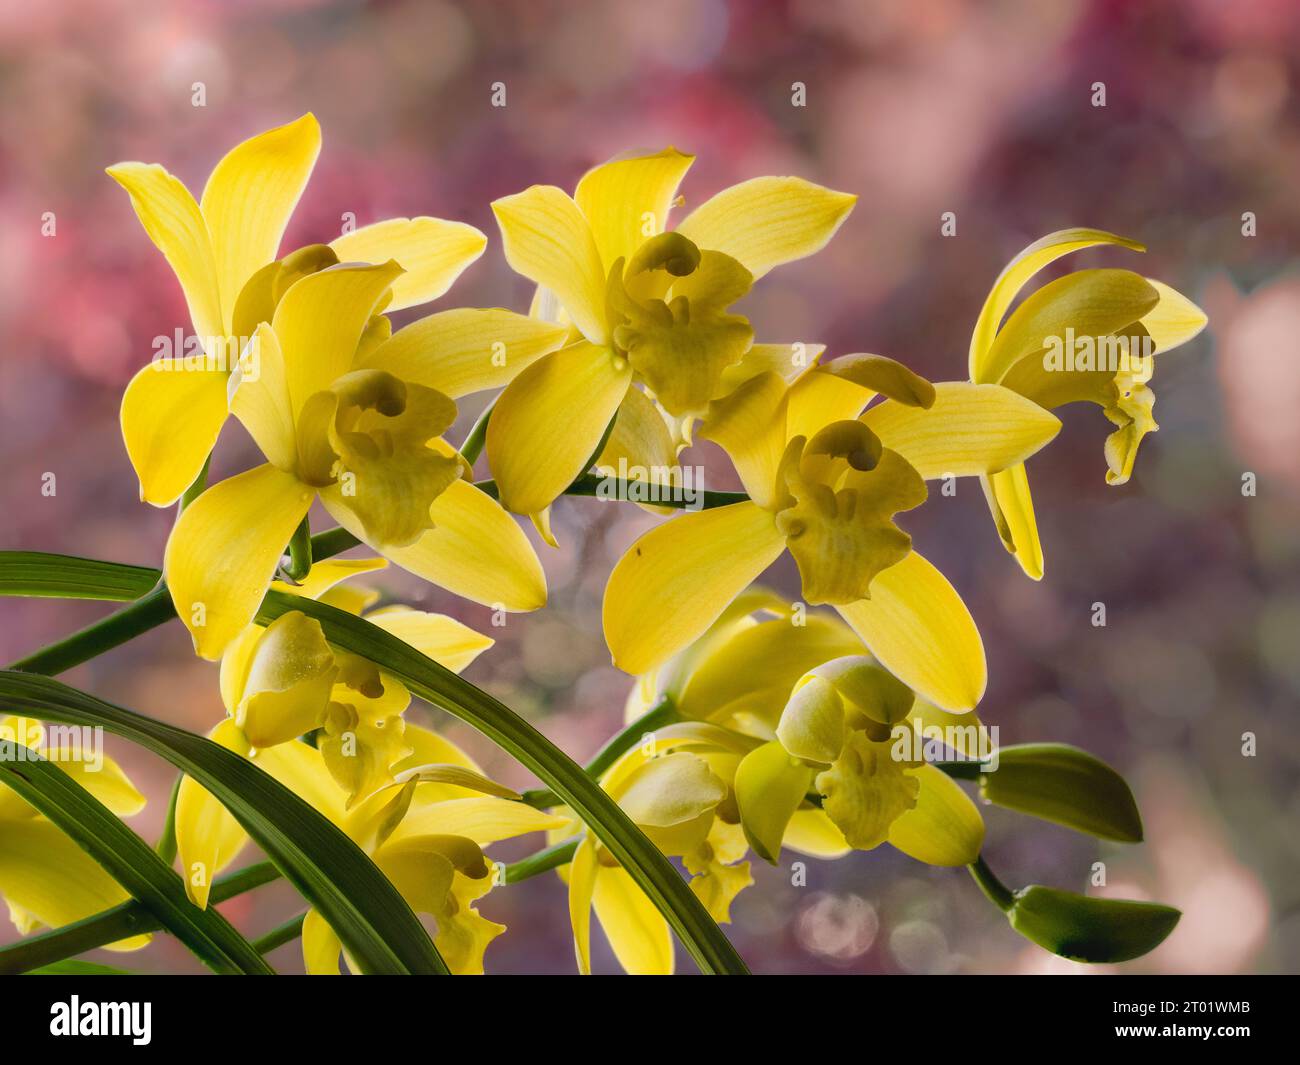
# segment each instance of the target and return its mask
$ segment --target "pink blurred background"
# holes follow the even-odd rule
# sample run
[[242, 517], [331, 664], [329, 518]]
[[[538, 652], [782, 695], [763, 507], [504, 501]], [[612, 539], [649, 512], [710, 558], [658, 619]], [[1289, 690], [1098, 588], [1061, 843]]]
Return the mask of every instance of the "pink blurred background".
[[[825, 253], [770, 274], [743, 306], [763, 338], [890, 354], [935, 379], [965, 377], [968, 337], [988, 286], [1015, 251], [1047, 231], [1080, 224], [1143, 240], [1150, 253], [1085, 252], [1071, 266], [1129, 266], [1172, 283], [1208, 309], [1210, 330], [1161, 362], [1154, 381], [1161, 432], [1144, 443], [1132, 483], [1108, 489], [1101, 444], [1110, 427], [1095, 408], [1067, 410], [1062, 437], [1033, 463], [1048, 579], [1032, 584], [1001, 549], [973, 480], [903, 522], [962, 592], [985, 636], [991, 676], [982, 714], [1007, 743], [1048, 739], [1080, 744], [1109, 760], [1133, 782], [1148, 830], [1144, 846], [1114, 846], [990, 808], [988, 859], [1007, 881], [1085, 889], [1093, 861], [1107, 862], [1110, 896], [1155, 897], [1184, 908], [1184, 921], [1161, 949], [1122, 970], [1165, 972], [1295, 971], [1300, 964], [1300, 721], [1300, 399], [1297, 165], [1300, 161], [1300, 8], [1286, 0], [1162, 3], [793, 2], [387, 3], [2, 0], [0, 11], [0, 289], [2, 336], [0, 547], [54, 550], [156, 566], [174, 515], [141, 505], [116, 424], [121, 390], [159, 336], [188, 323], [179, 288], [103, 167], [124, 158], [163, 163], [197, 190], [220, 155], [238, 140], [312, 109], [324, 125], [324, 151], [284, 246], [332, 239], [348, 211], [361, 222], [425, 213], [472, 222], [490, 235], [488, 252], [438, 305], [527, 307], [529, 287], [505, 266], [488, 202], [537, 181], [570, 188], [586, 167], [629, 148], [675, 145], [700, 157], [683, 188], [688, 207], [746, 176], [793, 173], [860, 195], [859, 206]], [[931, 870], [883, 848], [810, 867], [808, 887], [790, 887], [788, 870], [763, 867], [735, 907], [729, 933], [756, 972], [1052, 972], [1081, 970], [1020, 941], [961, 871]], [[500, 641], [469, 673], [581, 760], [618, 725], [629, 679], [610, 668], [598, 621], [607, 570], [650, 519], [635, 509], [572, 499], [555, 508], [559, 551], [544, 551], [551, 606], [494, 631], [486, 611], [389, 570], [376, 582], [395, 598], [454, 614]], [[171, 625], [66, 675], [69, 682], [171, 722], [206, 731], [221, 715], [214, 668], [194, 658], [184, 629]], [[480, 908], [511, 929], [488, 950], [489, 971], [573, 972], [563, 886], [550, 875], [491, 893]], [[0, 658], [8, 662], [105, 613], [104, 605], [10, 599], [1, 604]], [[152, 798], [134, 827], [155, 839], [171, 782], [166, 766], [119, 743], [112, 746]], [[242, 930], [257, 935], [300, 908], [287, 887], [271, 886], [226, 905]], [[529, 778], [463, 727], [419, 706], [409, 716], [444, 727], [505, 781]], [[163, 972], [198, 968], [174, 942], [161, 941], [124, 964]], [[233, 419], [222, 437], [216, 472], [244, 469], [255, 449]], [[682, 461], [707, 463], [713, 488], [736, 487], [716, 455], [697, 450]], [[299, 968], [296, 944], [271, 959], [286, 972]], [[793, 592], [793, 568], [779, 564], [768, 580]], [[456, 441], [484, 402], [474, 397], [463, 408]], [[940, 214], [956, 212], [957, 236], [940, 236]], [[1107, 604], [1108, 627], [1089, 624], [1095, 601]], [[489, 106], [496, 81], [507, 85], [507, 107]], [[40, 494], [44, 472], [57, 474], [57, 496]], [[1242, 496], [1244, 472], [1258, 475], [1258, 495]], [[806, 107], [791, 106], [793, 82], [806, 84]], [[1258, 736], [1257, 756], [1242, 757], [1244, 732]], [[1245, 211], [1257, 216], [1258, 236], [1241, 235]], [[41, 236], [43, 213], [55, 212], [57, 235]], [[191, 106], [196, 81], [206, 84], [206, 107]], [[1091, 106], [1097, 81], [1106, 83], [1107, 106]], [[600, 941], [597, 968], [614, 969]]]

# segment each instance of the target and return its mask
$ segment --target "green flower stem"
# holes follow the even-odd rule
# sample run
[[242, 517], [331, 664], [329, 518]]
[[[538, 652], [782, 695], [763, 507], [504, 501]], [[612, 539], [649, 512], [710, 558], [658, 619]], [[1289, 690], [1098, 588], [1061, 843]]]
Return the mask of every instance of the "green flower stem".
[[[65, 926], [25, 938], [16, 943], [0, 949], [0, 974], [24, 972], [128, 938], [158, 931], [163, 927], [144, 905], [132, 900]], [[280, 873], [271, 862], [265, 861], [217, 879], [210, 893], [210, 904], [221, 902], [280, 878]]]
[[[577, 478], [562, 494], [577, 497], [595, 497], [599, 494], [613, 500], [624, 500], [637, 494], [647, 487], [646, 483], [588, 473]], [[693, 502], [683, 498], [673, 498], [674, 493], [667, 493], [671, 498], [653, 500], [654, 504], [677, 509], [711, 509], [749, 500], [748, 493], [705, 490], [698, 493], [698, 500]], [[498, 486], [494, 480], [475, 481], [475, 486], [495, 500], [499, 496]]]
[[485, 445], [488, 426], [496, 402], [495, 398], [482, 412], [471, 428], [459, 450], [461, 456], [471, 468], [480, 456]]
[[53, 676], [123, 644], [175, 617], [175, 612], [168, 589], [161, 584], [126, 607], [63, 639], [49, 645], [9, 665], [9, 669]]
[[252, 941], [253, 948], [262, 954], [266, 954], [296, 939], [301, 935], [306, 913], [304, 912], [287, 921]]
[[[72, 924], [27, 938], [0, 950], [0, 973], [24, 972], [134, 936], [157, 931], [161, 927], [146, 908], [134, 901], [128, 901]], [[580, 840], [574, 838], [543, 849], [505, 866], [504, 883], [515, 884], [569, 863]], [[264, 861], [217, 879], [210, 893], [210, 904], [219, 903], [280, 879], [282, 875], [270, 861]], [[300, 935], [303, 914], [254, 940], [253, 945], [260, 953], [266, 953]]]
[[510, 884], [519, 882], [569, 863], [572, 859], [580, 839], [575, 837], [546, 848], [505, 866], [505, 883]]
[[969, 872], [985, 895], [1003, 912], [1009, 911], [1015, 902], [1015, 895], [997, 877], [988, 866], [982, 855], [967, 867]]
[[212, 455], [210, 452], [199, 473], [194, 481], [184, 493], [180, 501], [180, 510], [184, 510], [206, 489]]
[[[588, 774], [597, 779], [607, 770], [627, 751], [639, 743], [645, 734], [678, 720], [677, 709], [670, 699], [666, 697], [612, 737], [584, 767]], [[561, 804], [559, 798], [549, 789], [535, 789], [523, 792], [520, 799], [527, 804], [542, 810]]]
[[285, 572], [295, 581], [302, 581], [309, 575], [313, 561], [313, 547], [310, 530], [309, 517], [305, 514], [287, 546], [290, 560]]

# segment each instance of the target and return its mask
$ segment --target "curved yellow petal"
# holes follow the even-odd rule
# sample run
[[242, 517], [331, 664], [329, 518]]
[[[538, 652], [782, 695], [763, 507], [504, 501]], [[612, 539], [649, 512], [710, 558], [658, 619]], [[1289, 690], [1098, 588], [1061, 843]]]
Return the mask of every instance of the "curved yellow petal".
[[675, 230], [703, 249], [723, 252], [740, 261], [758, 279], [775, 266], [814, 254], [829, 242], [854, 207], [858, 197], [819, 186], [797, 177], [759, 177], [722, 190], [691, 213]]
[[987, 381], [996, 379], [988, 375], [986, 368], [988, 354], [1004, 316], [1021, 289], [1034, 274], [1056, 260], [1075, 251], [1102, 244], [1112, 244], [1143, 252], [1146, 247], [1136, 242], [1104, 231], [1084, 228], [1073, 228], [1049, 234], [1026, 247], [1005, 267], [993, 286], [982, 308], [972, 335], [969, 357], [970, 376], [973, 381]]
[[715, 808], [727, 795], [727, 784], [714, 774], [704, 760], [686, 752], [675, 752], [643, 761], [610, 792], [631, 819], [641, 827], [666, 828], [695, 819], [701, 814]]
[[492, 207], [501, 231], [506, 258], [513, 270], [551, 291], [586, 338], [596, 344], [603, 344], [608, 340], [605, 312], [606, 275], [591, 227], [575, 202], [558, 187], [535, 185], [517, 194], [493, 201]]
[[[497, 502], [465, 480], [455, 480], [434, 501], [429, 512], [435, 526], [408, 547], [384, 547], [383, 554], [395, 564], [462, 597], [489, 606], [519, 613], [534, 610], [546, 605], [545, 573], [529, 540], [517, 523]], [[322, 500], [333, 517], [356, 536], [363, 532], [361, 523], [335, 488], [322, 492]]]
[[626, 871], [619, 867], [606, 868], [602, 867], [595, 879], [592, 903], [597, 917], [622, 968], [631, 975], [671, 975], [674, 968], [674, 954], [671, 930], [663, 916]]
[[563, 344], [568, 328], [501, 309], [458, 308], [431, 314], [397, 331], [392, 337], [358, 360], [358, 367], [382, 369], [403, 380], [432, 388], [453, 399], [479, 391], [503, 387], [535, 361]]
[[296, 740], [253, 752], [253, 762], [311, 805], [324, 816], [336, 824], [344, 822], [346, 794], [335, 781], [319, 750]]
[[797, 342], [784, 344], [754, 343], [738, 363], [725, 369], [721, 376], [718, 393], [713, 399], [728, 394], [748, 380], [761, 374], [771, 372], [775, 373], [788, 383], [792, 383], [814, 368], [825, 349], [825, 345]]
[[124, 162], [108, 168], [107, 173], [127, 191], [137, 216], [152, 241], [166, 258], [182, 287], [196, 334], [207, 346], [208, 338], [223, 338], [226, 334], [216, 261], [208, 227], [194, 197], [179, 180], [158, 164]]
[[703, 634], [729, 603], [784, 550], [785, 540], [776, 528], [773, 515], [750, 501], [724, 507], [684, 514], [649, 531], [635, 542], [613, 568], [604, 594], [603, 629], [616, 666], [633, 675], [649, 671]]
[[[388, 564], [384, 558], [357, 558], [349, 559], [331, 558], [314, 562], [308, 575], [295, 586], [281, 581], [274, 582], [273, 586], [275, 590], [311, 599], [321, 599], [343, 581], [360, 574], [375, 572], [386, 568]], [[375, 591], [359, 587], [339, 590], [359, 593], [363, 600], [369, 600], [378, 595]]]
[[620, 257], [627, 259], [649, 238], [662, 233], [679, 185], [695, 158], [670, 147], [661, 151], [611, 160], [588, 171], [577, 184], [574, 199], [588, 222], [606, 273]]
[[778, 499], [777, 474], [786, 443], [785, 416], [787, 384], [776, 372], [766, 372], [750, 378], [725, 397], [711, 402], [698, 436], [715, 442], [726, 451], [752, 500], [761, 507], [771, 508]]
[[791, 818], [806, 796], [813, 779], [813, 770], [789, 753], [780, 742], [770, 741], [745, 755], [736, 770], [734, 784], [735, 796], [746, 838], [759, 857], [772, 864], [776, 863], [782, 841]]
[[492, 796], [480, 796], [427, 802], [423, 798], [425, 785], [417, 785], [415, 796], [405, 817], [390, 836], [391, 842], [423, 835], [448, 835], [464, 837], [482, 846], [534, 832], [558, 829], [568, 823], [569, 819], [532, 808], [524, 803]]
[[255, 615], [288, 542], [312, 502], [313, 492], [292, 476], [268, 464], [237, 475], [208, 488], [180, 516], [167, 542], [163, 569], [178, 615], [190, 630], [198, 655], [214, 661]]
[[310, 396], [328, 388], [351, 368], [359, 342], [383, 294], [402, 273], [400, 266], [392, 261], [377, 265], [340, 264], [308, 275], [293, 283], [277, 305], [272, 325], [282, 351], [288, 391], [295, 422]]
[[590, 930], [592, 901], [599, 870], [593, 840], [588, 834], [579, 844], [568, 870], [568, 906], [574, 941], [576, 959], [579, 975], [591, 975], [590, 952]]
[[401, 609], [375, 611], [366, 616], [366, 620], [404, 641], [445, 667], [457, 673], [463, 670], [494, 643], [491, 638], [448, 616], [410, 609]]
[[[118, 817], [130, 817], [140, 812], [148, 802], [115, 760], [88, 747], [90, 737], [79, 727], [44, 723], [26, 716], [9, 715], [0, 718], [0, 743], [17, 743], [37, 751], [45, 758], [55, 763]], [[0, 822], [11, 816], [34, 815], [34, 809], [9, 788], [0, 785]]]
[[[0, 833], [0, 896], [9, 904], [12, 914], [23, 917], [21, 931], [32, 931], [38, 925], [56, 928], [77, 921], [128, 900], [129, 894], [60, 828], [44, 818], [33, 817], [7, 821]], [[139, 936], [110, 945], [111, 950], [135, 950], [149, 943], [149, 936]]]
[[239, 369], [230, 380], [229, 408], [249, 433], [268, 460], [282, 471], [293, 472], [297, 461], [297, 448], [293, 410], [289, 396], [286, 367], [278, 338], [268, 323], [259, 323]]
[[640, 388], [630, 387], [619, 405], [612, 430], [596, 462], [597, 467], [609, 475], [667, 485], [671, 483], [672, 472], [677, 466], [676, 453], [668, 425], [660, 409]]
[[[412, 755], [393, 767], [396, 772], [427, 764], [447, 764], [459, 766], [481, 773], [482, 769], [472, 757], [448, 738], [432, 730], [408, 723], [405, 735], [406, 742], [412, 749]], [[462, 796], [469, 796], [469, 792], [462, 791]]]
[[609, 349], [582, 341], [551, 353], [529, 366], [509, 384], [498, 400], [488, 426], [486, 448], [490, 468], [498, 484], [502, 505], [513, 512], [534, 515], [548, 507], [591, 463], [602, 438], [626, 394], [633, 375], [630, 365]]
[[836, 607], [883, 666], [909, 687], [943, 709], [956, 711], [972, 709], [983, 695], [988, 678], [983, 643], [969, 611], [945, 576], [914, 550], [903, 561], [879, 573], [871, 584], [871, 598]]
[[478, 259], [486, 248], [487, 238], [481, 231], [467, 224], [425, 216], [413, 218], [394, 218], [367, 225], [337, 238], [329, 244], [343, 262], [380, 263], [395, 260], [406, 272], [393, 283], [393, 298], [385, 310], [394, 311], [428, 302], [444, 294], [466, 268]]
[[1044, 553], [1038, 530], [1025, 465], [1018, 464], [981, 479], [989, 506], [1003, 543], [1031, 579], [1042, 580], [1044, 573]]
[[982, 818], [975, 804], [952, 778], [933, 765], [923, 764], [913, 773], [920, 784], [916, 805], [893, 821], [888, 830], [888, 843], [919, 861], [935, 866], [960, 866], [970, 864], [978, 857], [983, 844], [985, 830]]
[[163, 360], [149, 363], [134, 375], [124, 394], [119, 418], [126, 448], [140, 483], [140, 499], [160, 508], [174, 503], [196, 479], [217, 440], [228, 413], [227, 396], [228, 375], [223, 371], [186, 366], [183, 360]]
[[869, 409], [859, 420], [878, 435], [884, 446], [902, 455], [925, 479], [993, 473], [1022, 462], [1052, 440], [1061, 428], [1059, 419], [1041, 406], [1001, 385], [943, 382], [935, 385], [936, 400], [929, 410], [888, 400]]
[[[239, 823], [214, 796], [189, 776], [181, 779], [175, 814], [175, 833], [181, 872], [190, 901], [201, 908], [206, 907], [212, 882], [238, 855], [249, 839]], [[248, 746], [235, 722], [227, 717], [209, 733], [209, 738], [228, 749], [246, 756]]]
[[1109, 336], [1142, 319], [1157, 306], [1160, 297], [1156, 289], [1141, 275], [1126, 270], [1099, 269], [1077, 271], [1046, 284], [1029, 295], [1011, 315], [994, 340], [984, 361], [981, 380], [995, 382], [1002, 380], [1022, 358], [1040, 358], [1055, 345], [1065, 345], [1071, 330], [1075, 338]]
[[1148, 283], [1158, 292], [1159, 300], [1155, 308], [1140, 320], [1154, 342], [1154, 355], [1179, 346], [1191, 340], [1203, 330], [1208, 322], [1208, 317], [1196, 304], [1171, 287], [1155, 279], [1147, 278]]
[[282, 235], [313, 170], [320, 149], [321, 131], [315, 116], [308, 112], [297, 120], [248, 139], [228, 152], [212, 171], [201, 197], [200, 209], [211, 237], [222, 304], [226, 316], [225, 331], [231, 329], [235, 302], [245, 283], [255, 272], [277, 258]]
[[308, 975], [341, 975], [340, 957], [342, 950], [342, 942], [318, 911], [310, 909], [305, 916], [302, 932], [302, 950], [305, 970]]
[[841, 831], [831, 820], [824, 810], [814, 807], [796, 811], [787, 826], [782, 845], [802, 854], [825, 859], [841, 858], [852, 849]]

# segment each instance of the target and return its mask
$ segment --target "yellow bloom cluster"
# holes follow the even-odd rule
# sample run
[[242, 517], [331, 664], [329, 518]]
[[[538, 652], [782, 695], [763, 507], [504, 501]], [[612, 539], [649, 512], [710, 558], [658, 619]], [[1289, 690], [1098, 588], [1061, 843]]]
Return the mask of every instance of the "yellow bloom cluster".
[[[1152, 419], [1151, 358], [1194, 337], [1206, 316], [1173, 288], [1123, 269], [1081, 270], [1047, 283], [1011, 307], [1033, 275], [1065, 254], [1095, 245], [1141, 246], [1099, 230], [1062, 230], [1027, 247], [998, 277], [973, 329], [968, 379], [932, 383], [882, 355], [850, 354], [825, 360], [818, 344], [760, 342], [735, 304], [773, 268], [820, 251], [850, 215], [856, 198], [794, 177], [762, 177], [733, 186], [671, 221], [693, 157], [671, 148], [598, 165], [569, 193], [541, 184], [492, 203], [508, 264], [538, 287], [529, 313], [466, 308], [437, 311], [394, 332], [388, 314], [439, 298], [484, 251], [488, 238], [471, 226], [430, 217], [390, 219], [293, 251], [279, 243], [320, 151], [320, 128], [311, 114], [238, 145], [217, 164], [198, 200], [162, 166], [125, 162], [109, 169], [179, 280], [203, 351], [154, 360], [131, 380], [121, 406], [122, 432], [146, 502], [166, 507], [187, 496], [165, 550], [165, 583], [201, 657], [218, 661], [226, 716], [210, 734], [306, 798], [369, 855], [415, 909], [437, 923], [436, 945], [454, 972], [482, 972], [484, 947], [503, 930], [471, 906], [498, 880], [482, 848], [532, 831], [575, 844], [564, 868], [579, 969], [590, 971], [592, 910], [628, 972], [672, 971], [671, 927], [630, 875], [567, 806], [522, 801], [442, 736], [404, 721], [411, 694], [373, 663], [331, 645], [315, 619], [292, 610], [265, 627], [253, 620], [268, 588], [347, 609], [457, 672], [493, 643], [451, 618], [394, 605], [375, 609], [376, 594], [341, 582], [392, 563], [463, 598], [509, 611], [535, 611], [547, 601], [544, 568], [514, 514], [528, 516], [551, 545], [550, 508], [587, 470], [666, 470], [696, 437], [717, 443], [733, 464], [748, 498], [667, 518], [638, 539], [614, 567], [605, 590], [602, 626], [615, 665], [635, 677], [627, 721], [664, 706], [671, 716], [600, 770], [600, 786], [665, 854], [682, 860], [694, 892], [719, 922], [751, 880], [748, 852], [775, 864], [782, 848], [826, 859], [887, 843], [927, 864], [960, 866], [977, 861], [985, 830], [977, 807], [941, 769], [897, 750], [897, 734], [974, 710], [987, 685], [984, 647], [972, 616], [949, 581], [915, 550], [896, 518], [924, 503], [934, 478], [979, 477], [1003, 543], [1035, 580], [1044, 565], [1024, 464], [1058, 433], [1057, 406], [1091, 400], [1116, 427], [1105, 445], [1109, 482], [1124, 483]], [[0, 888], [20, 929], [66, 923], [122, 900], [124, 892], [24, 801], [0, 790]], [[242, 827], [213, 796], [187, 777], [178, 790], [175, 824], [181, 870], [192, 901], [205, 907], [212, 882], [248, 842]], [[295, 583], [281, 566], [288, 545], [317, 499], [345, 531], [383, 557], [317, 563]], [[468, 459], [443, 440], [462, 396], [499, 389], [485, 434], [493, 485], [476, 486]], [[263, 452], [263, 464], [205, 487], [206, 463], [231, 413]], [[314, 910], [302, 927], [308, 971], [339, 973], [342, 943]], [[137, 812], [144, 800], [116, 767], [85, 784], [121, 816]], [[1105, 350], [1141, 343], [1143, 360], [1045, 360], [1067, 336]], [[787, 549], [798, 567], [801, 591], [793, 604], [753, 583]]]

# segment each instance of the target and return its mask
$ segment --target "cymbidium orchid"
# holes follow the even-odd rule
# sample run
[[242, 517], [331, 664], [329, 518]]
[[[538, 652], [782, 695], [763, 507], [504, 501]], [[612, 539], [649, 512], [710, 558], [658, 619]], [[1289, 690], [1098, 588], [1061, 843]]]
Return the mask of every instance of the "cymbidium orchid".
[[[1142, 437], [1158, 428], [1152, 413], [1155, 397], [1149, 383], [1154, 370], [1154, 357], [1194, 338], [1205, 326], [1208, 318], [1194, 303], [1164, 283], [1123, 269], [1078, 270], [1044, 285], [1030, 295], [1003, 321], [1016, 296], [1035, 274], [1064, 255], [1099, 245], [1117, 245], [1139, 253], [1146, 249], [1139, 243], [1098, 229], [1070, 229], [1051, 233], [1023, 249], [1001, 273], [983, 305], [972, 336], [969, 359], [972, 382], [999, 383], [1051, 409], [1073, 402], [1095, 402], [1116, 427], [1106, 440], [1107, 484], [1118, 485], [1128, 482]], [[1032, 579], [1043, 578], [1044, 558], [1024, 463], [980, 476], [1002, 542]]]
[[526, 535], [498, 503], [463, 478], [468, 466], [440, 436], [456, 418], [455, 396], [497, 384], [558, 341], [555, 328], [516, 317], [514, 361], [508, 370], [492, 358], [493, 324], [424, 320], [388, 336], [386, 319], [377, 314], [402, 270], [392, 261], [381, 265], [336, 264], [298, 279], [280, 298], [271, 321], [256, 326], [259, 375], [232, 379], [231, 407], [269, 461], [208, 488], [180, 516], [168, 542], [163, 568], [178, 612], [189, 627], [199, 655], [214, 659], [252, 618], [288, 542], [317, 497], [340, 524], [378, 552], [414, 574], [469, 599], [513, 611], [537, 610], [546, 601], [545, 576]]
[[[69, 924], [127, 900], [130, 894], [67, 834], [7, 786], [0, 784], [0, 897], [6, 902], [11, 919], [21, 935]], [[144, 808], [146, 801], [114, 760], [104, 754], [91, 761], [82, 757], [60, 757], [57, 749], [48, 743], [47, 729], [37, 720], [15, 715], [0, 717], [0, 759], [15, 761], [18, 744], [50, 759], [118, 817], [132, 817]], [[145, 946], [151, 938], [144, 934], [107, 945], [112, 950], [133, 950]]]
[[557, 187], [538, 185], [493, 203], [510, 266], [539, 285], [533, 312], [571, 324], [570, 344], [531, 365], [501, 395], [488, 426], [487, 453], [506, 508], [533, 516], [548, 537], [547, 507], [595, 459], [610, 423], [618, 413], [633, 438], [641, 425], [652, 440], [660, 434], [655, 408], [637, 388], [641, 385], [681, 428], [732, 387], [747, 357], [757, 368], [791, 347], [755, 345], [749, 321], [728, 310], [770, 269], [821, 250], [846, 218], [857, 198], [792, 177], [760, 177], [724, 190], [697, 208], [672, 230], [666, 231], [668, 215], [693, 157], [672, 149], [617, 159], [592, 169], [580, 180], [572, 197]]
[[228, 377], [259, 322], [270, 318], [276, 301], [297, 277], [326, 261], [399, 262], [405, 271], [394, 283], [388, 311], [421, 304], [440, 296], [484, 250], [487, 238], [473, 226], [431, 217], [389, 219], [345, 233], [327, 245], [314, 245], [278, 258], [281, 238], [315, 165], [322, 141], [318, 122], [310, 112], [293, 122], [261, 133], [231, 149], [213, 169], [198, 203], [180, 180], [158, 164], [122, 162], [107, 171], [126, 190], [143, 227], [170, 264], [185, 295], [201, 354], [189, 356], [177, 350], [152, 362], [136, 374], [124, 394], [120, 419], [127, 449], [140, 481], [141, 498], [159, 507], [175, 502], [199, 475], [226, 418]]
[[645, 673], [700, 636], [738, 594], [787, 548], [798, 563], [805, 603], [834, 605], [883, 665], [905, 683], [945, 710], [968, 710], [980, 700], [987, 679], [983, 646], [969, 612], [945, 577], [911, 547], [911, 538], [893, 523], [894, 514], [919, 506], [926, 498], [925, 479], [993, 473], [1032, 455], [1056, 434], [1060, 421], [1036, 404], [1002, 386], [950, 382], [932, 385], [890, 359], [851, 355], [806, 372], [792, 384], [775, 371], [758, 374], [709, 407], [700, 434], [726, 449], [751, 499], [670, 519], [637, 539], [615, 566], [604, 594], [604, 629], [616, 665], [630, 673]]
[[[601, 777], [602, 786], [665, 853], [682, 859], [694, 891], [718, 922], [728, 922], [735, 897], [753, 881], [746, 857], [749, 849], [774, 864], [782, 847], [813, 857], [835, 858], [885, 842], [928, 864], [955, 866], [975, 861], [983, 838], [983, 820], [958, 785], [933, 766], [895, 760], [886, 741], [891, 726], [915, 727], [923, 712], [909, 691], [870, 659], [854, 631], [836, 617], [798, 614], [789, 602], [759, 587], [741, 594], [701, 638], [658, 669], [640, 677], [627, 703], [629, 722], [666, 700], [680, 719], [648, 733]], [[590, 912], [594, 911], [622, 967], [635, 975], [672, 972], [673, 956], [669, 927], [628, 875], [596, 840], [584, 835], [565, 874], [580, 971], [590, 971]], [[802, 726], [819, 736], [840, 728], [840, 748], [806, 743]], [[551, 837], [559, 840], [582, 832], [577, 822]], [[819, 696], [815, 707], [809, 703], [809, 686]]]
[[[317, 621], [291, 610], [266, 627], [251, 625], [228, 647], [221, 666], [221, 694], [229, 715], [209, 735], [214, 741], [254, 761], [336, 823], [375, 860], [417, 911], [429, 914], [438, 922], [438, 946], [455, 972], [481, 972], [483, 948], [505, 928], [479, 917], [469, 905], [492, 886], [480, 846], [516, 835], [555, 827], [563, 821], [517, 802], [513, 792], [485, 778], [472, 759], [443, 736], [403, 721], [410, 697], [404, 686], [368, 661], [329, 646]], [[303, 586], [275, 586], [363, 616], [452, 670], [460, 671], [493, 642], [450, 618], [398, 606], [365, 612], [377, 596], [364, 587], [342, 587], [340, 581], [384, 566], [382, 559], [317, 562]], [[249, 840], [242, 827], [206, 789], [187, 776], [178, 791], [175, 820], [177, 849], [188, 894], [197, 905], [206, 907], [213, 878], [235, 859]], [[303, 952], [310, 972], [338, 972], [339, 942], [324, 920], [312, 913], [304, 925]], [[311, 733], [314, 746], [297, 739]]]

